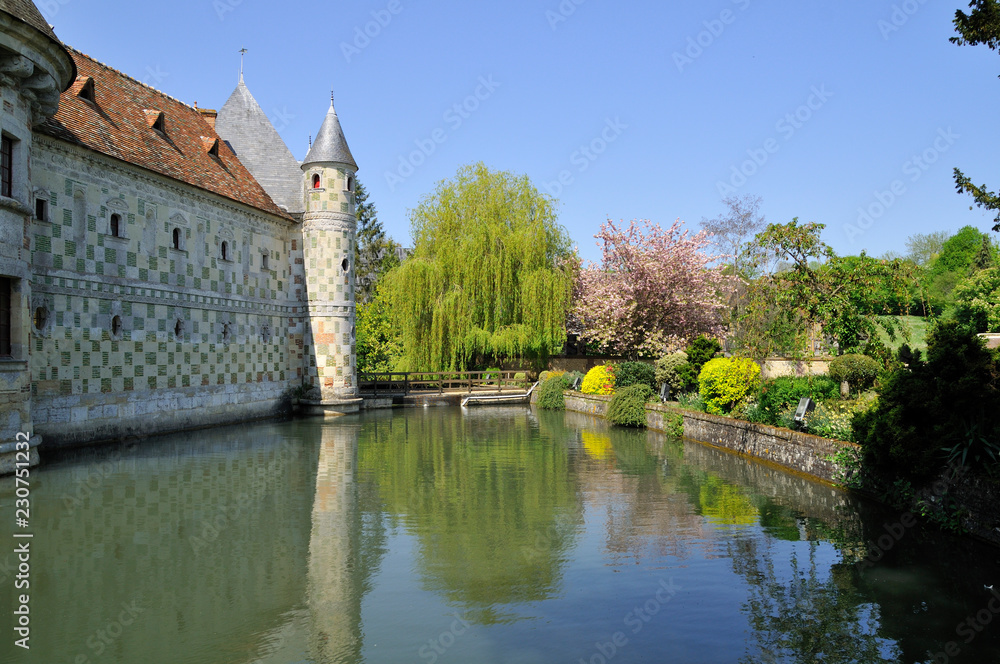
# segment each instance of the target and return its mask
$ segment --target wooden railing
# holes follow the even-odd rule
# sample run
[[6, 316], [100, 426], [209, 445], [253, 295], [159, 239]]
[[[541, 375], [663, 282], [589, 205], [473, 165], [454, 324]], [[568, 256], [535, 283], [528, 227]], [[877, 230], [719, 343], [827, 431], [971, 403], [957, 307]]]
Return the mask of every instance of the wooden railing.
[[403, 396], [413, 393], [436, 393], [443, 394], [447, 392], [482, 393], [491, 393], [502, 394], [506, 388], [507, 392], [525, 391], [530, 387], [532, 374], [521, 371], [506, 371], [426, 372], [400, 372], [358, 373], [359, 391], [362, 396]]

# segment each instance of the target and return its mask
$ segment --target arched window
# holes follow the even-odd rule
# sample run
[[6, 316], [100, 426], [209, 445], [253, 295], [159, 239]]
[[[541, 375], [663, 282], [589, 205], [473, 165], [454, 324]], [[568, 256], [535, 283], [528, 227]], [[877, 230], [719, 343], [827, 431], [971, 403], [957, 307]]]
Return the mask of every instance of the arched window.
[[174, 330], [174, 334], [177, 339], [181, 338], [184, 332], [184, 325], [183, 320], [177, 319], [175, 323]]
[[228, 242], [224, 241], [221, 244], [221, 256], [222, 260], [227, 261], [229, 260], [229, 251]]
[[112, 335], [116, 337], [120, 335], [122, 331], [123, 325], [121, 317], [117, 315], [113, 317], [111, 324], [111, 331]]
[[43, 307], [36, 307], [34, 314], [33, 321], [35, 329], [39, 331], [43, 331], [48, 320], [48, 311]]
[[347, 190], [350, 192], [354, 192], [354, 181], [353, 177], [349, 176], [348, 175], [347, 184]]
[[320, 188], [321, 183], [321, 179], [319, 174], [314, 174], [312, 178], [312, 188], [316, 189]]
[[115, 237], [122, 237], [121, 228], [121, 215], [117, 214], [112, 214], [110, 220], [110, 234]]
[[181, 250], [181, 230], [178, 228], [174, 228], [172, 236], [172, 245], [174, 249]]

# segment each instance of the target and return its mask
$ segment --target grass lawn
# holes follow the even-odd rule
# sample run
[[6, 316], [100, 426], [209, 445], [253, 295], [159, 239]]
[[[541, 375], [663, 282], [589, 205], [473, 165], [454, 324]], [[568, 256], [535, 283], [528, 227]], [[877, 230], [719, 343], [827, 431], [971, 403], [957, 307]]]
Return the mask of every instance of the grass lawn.
[[905, 328], [909, 330], [909, 340], [904, 339], [899, 333], [894, 341], [890, 341], [885, 333], [880, 330], [880, 339], [891, 349], [896, 350], [905, 343], [909, 343], [911, 350], [917, 350], [926, 351], [927, 347], [926, 341], [926, 337], [928, 326], [928, 319], [923, 317], [911, 316], [896, 317], [901, 320]]

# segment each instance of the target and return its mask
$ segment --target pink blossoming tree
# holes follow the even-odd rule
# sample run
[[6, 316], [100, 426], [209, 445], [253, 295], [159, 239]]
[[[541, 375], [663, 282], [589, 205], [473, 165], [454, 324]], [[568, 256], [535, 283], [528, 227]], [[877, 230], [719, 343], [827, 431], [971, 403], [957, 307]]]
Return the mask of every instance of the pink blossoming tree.
[[631, 222], [624, 230], [609, 219], [596, 236], [603, 253], [600, 266], [589, 265], [580, 271], [574, 314], [580, 324], [583, 337], [613, 353], [624, 356], [657, 356], [682, 345], [688, 339], [701, 334], [716, 336], [724, 331], [724, 307], [728, 296], [729, 280], [720, 270], [709, 266], [717, 257], [708, 256], [709, 236], [705, 231], [692, 236], [678, 219], [666, 231], [659, 225], [646, 220]]

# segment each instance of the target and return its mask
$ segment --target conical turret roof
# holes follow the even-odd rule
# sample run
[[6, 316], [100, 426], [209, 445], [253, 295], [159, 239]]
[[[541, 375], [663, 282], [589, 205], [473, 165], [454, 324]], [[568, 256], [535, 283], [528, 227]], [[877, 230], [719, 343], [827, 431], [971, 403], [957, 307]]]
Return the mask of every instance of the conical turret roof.
[[241, 73], [237, 87], [218, 114], [215, 127], [217, 132], [232, 148], [237, 156], [278, 205], [294, 214], [304, 211], [302, 172], [299, 164], [276, 130], [268, 117], [248, 89]]
[[317, 136], [310, 149], [302, 166], [314, 163], [334, 162], [349, 165], [355, 170], [358, 168], [349, 148], [331, 98], [331, 105]]

